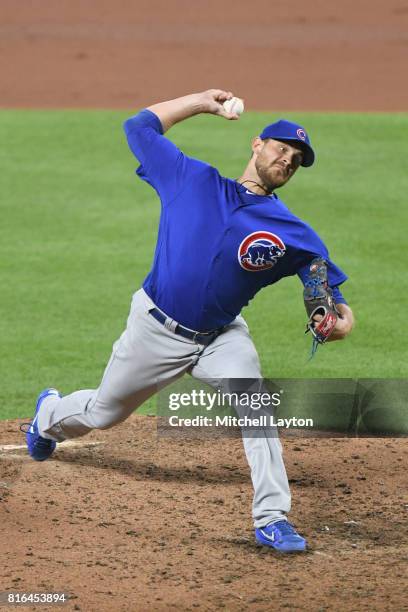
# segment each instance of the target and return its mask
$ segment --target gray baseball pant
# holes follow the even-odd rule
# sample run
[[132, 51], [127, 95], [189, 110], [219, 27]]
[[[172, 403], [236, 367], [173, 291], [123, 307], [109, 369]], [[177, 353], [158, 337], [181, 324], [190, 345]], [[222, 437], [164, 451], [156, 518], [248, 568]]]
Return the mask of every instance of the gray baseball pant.
[[[244, 320], [240, 315], [207, 347], [174, 333], [171, 329], [174, 325], [170, 319], [163, 325], [148, 314], [155, 305], [142, 288], [134, 294], [126, 328], [118, 340], [113, 344], [113, 351], [98, 389], [90, 389], [77, 391], [60, 399], [52, 397], [46, 399], [38, 417], [38, 428], [42, 436], [59, 442], [84, 435], [93, 429], [107, 429], [123, 421], [160, 388], [171, 383], [187, 372], [197, 379], [218, 388], [227, 379], [261, 379], [259, 358]], [[254, 488], [253, 515], [255, 527], [262, 527], [270, 522], [282, 519], [290, 509], [290, 491], [282, 455], [282, 447], [277, 435], [271, 435], [260, 430], [255, 436], [242, 438]]]

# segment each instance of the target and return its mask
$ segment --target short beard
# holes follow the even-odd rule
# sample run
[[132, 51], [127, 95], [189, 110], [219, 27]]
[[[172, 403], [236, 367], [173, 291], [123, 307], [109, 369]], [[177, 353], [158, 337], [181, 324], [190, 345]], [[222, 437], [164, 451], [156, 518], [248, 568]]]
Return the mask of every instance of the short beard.
[[265, 188], [266, 192], [270, 194], [276, 189], [284, 185], [287, 181], [287, 178], [277, 182], [272, 182], [270, 177], [264, 167], [258, 163], [258, 160], [255, 161], [255, 166], [258, 176], [260, 179], [262, 187]]

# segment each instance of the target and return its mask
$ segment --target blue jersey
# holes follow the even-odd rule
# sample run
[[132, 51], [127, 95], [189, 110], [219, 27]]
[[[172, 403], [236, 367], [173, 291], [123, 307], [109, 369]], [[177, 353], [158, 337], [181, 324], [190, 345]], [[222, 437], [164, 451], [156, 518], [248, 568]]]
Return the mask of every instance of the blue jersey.
[[327, 248], [311, 227], [293, 214], [275, 194], [271, 196], [259, 196], [237, 182], [220, 175], [216, 168], [204, 162], [188, 157], [163, 135], [162, 123], [154, 113], [145, 110], [126, 121], [124, 126], [130, 148], [141, 164], [136, 172], [139, 177], [155, 188], [162, 204], [157, 244], [152, 268], [143, 285], [146, 292], [160, 309], [176, 321], [193, 330], [208, 331], [229, 324], [241, 311], [261, 288], [275, 283], [284, 277], [298, 274], [302, 281], [306, 280], [310, 261], [318, 255], [328, 261], [328, 278], [337, 303], [345, 301], [337, 287], [348, 278], [330, 259]]

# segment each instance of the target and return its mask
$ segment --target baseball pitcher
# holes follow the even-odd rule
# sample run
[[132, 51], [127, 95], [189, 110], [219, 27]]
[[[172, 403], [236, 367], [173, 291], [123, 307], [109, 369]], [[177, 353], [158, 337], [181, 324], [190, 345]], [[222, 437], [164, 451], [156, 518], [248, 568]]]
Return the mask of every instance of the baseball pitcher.
[[[308, 134], [302, 126], [283, 120], [268, 125], [252, 141], [252, 155], [240, 178], [235, 180], [221, 176], [217, 169], [180, 151], [165, 135], [173, 125], [199, 113], [209, 113], [230, 120], [238, 120], [238, 115], [228, 112], [222, 104], [234, 96], [231, 92], [214, 89], [150, 106], [125, 122], [124, 127], [130, 150], [138, 160], [137, 176], [155, 189], [161, 203], [161, 214], [156, 248], [152, 267], [141, 288], [134, 294], [125, 330], [116, 342], [99, 387], [76, 391], [62, 398], [56, 389], [47, 389], [38, 396], [34, 418], [26, 434], [28, 450], [33, 459], [42, 461], [50, 457], [57, 443], [84, 435], [93, 429], [107, 429], [123, 421], [158, 389], [187, 373], [216, 387], [230, 379], [262, 379], [258, 355], [241, 311], [260, 289], [291, 275], [298, 275], [304, 284], [304, 299], [309, 320], [307, 328], [313, 335], [314, 345], [344, 338], [352, 329], [353, 315], [338, 287], [348, 278], [331, 260], [326, 247], [313, 229], [290, 211], [276, 193], [301, 167], [311, 167], [315, 157]], [[288, 520], [290, 492], [278, 436], [259, 435], [244, 437], [243, 441], [254, 489], [253, 514], [257, 542], [283, 552], [304, 551], [307, 543]]]

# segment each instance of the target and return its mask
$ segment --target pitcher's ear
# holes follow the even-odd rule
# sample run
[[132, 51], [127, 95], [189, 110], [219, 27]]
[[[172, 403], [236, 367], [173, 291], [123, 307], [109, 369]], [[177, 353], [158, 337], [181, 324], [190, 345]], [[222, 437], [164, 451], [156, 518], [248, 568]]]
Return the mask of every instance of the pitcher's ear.
[[257, 136], [252, 139], [252, 153], [259, 153], [263, 146], [265, 141], [263, 140], [258, 136]]

